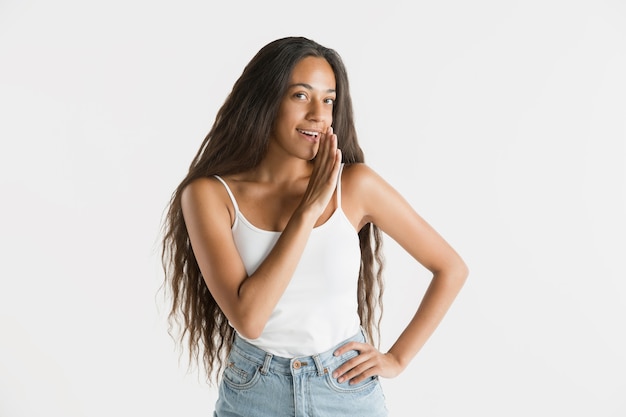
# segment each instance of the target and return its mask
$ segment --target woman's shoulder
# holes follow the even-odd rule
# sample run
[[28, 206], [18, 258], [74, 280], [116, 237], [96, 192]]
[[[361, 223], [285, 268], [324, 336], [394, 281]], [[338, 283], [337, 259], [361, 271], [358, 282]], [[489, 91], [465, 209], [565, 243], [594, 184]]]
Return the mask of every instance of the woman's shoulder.
[[206, 177], [202, 176], [194, 179], [188, 182], [184, 187], [182, 191], [183, 195], [199, 197], [197, 196], [204, 196], [214, 194], [219, 191], [219, 189], [224, 187], [219, 180], [214, 176]]
[[227, 190], [224, 184], [213, 175], [208, 177], [199, 177], [192, 180], [183, 188], [181, 196], [181, 203], [185, 206], [197, 206], [210, 207], [214, 208], [218, 206], [224, 206], [228, 207], [230, 212], [230, 198]]
[[371, 167], [369, 167], [366, 163], [362, 162], [355, 163], [345, 163], [343, 169], [343, 177], [356, 178], [369, 175], [374, 172]]
[[342, 178], [342, 187], [352, 190], [363, 190], [376, 185], [376, 184], [381, 178], [371, 167], [364, 163], [354, 163], [350, 164], [346, 164], [343, 169]]

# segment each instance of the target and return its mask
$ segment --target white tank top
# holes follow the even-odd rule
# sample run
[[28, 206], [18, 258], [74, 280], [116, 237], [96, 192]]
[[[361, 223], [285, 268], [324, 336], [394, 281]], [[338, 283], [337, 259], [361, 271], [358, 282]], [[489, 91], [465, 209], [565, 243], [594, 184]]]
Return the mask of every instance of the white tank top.
[[[341, 170], [336, 188], [337, 208], [325, 223], [313, 229], [299, 263], [289, 284], [270, 317], [260, 337], [256, 339], [243, 339], [271, 354], [289, 358], [325, 352], [341, 342], [353, 336], [359, 331], [360, 323], [357, 308], [357, 287], [361, 259], [358, 235], [341, 208]], [[222, 178], [214, 176], [223, 183], [233, 203], [236, 215], [232, 228], [234, 241], [249, 276], [254, 272], [272, 249], [281, 232], [263, 230], [251, 224], [240, 211], [235, 198], [227, 184]]]

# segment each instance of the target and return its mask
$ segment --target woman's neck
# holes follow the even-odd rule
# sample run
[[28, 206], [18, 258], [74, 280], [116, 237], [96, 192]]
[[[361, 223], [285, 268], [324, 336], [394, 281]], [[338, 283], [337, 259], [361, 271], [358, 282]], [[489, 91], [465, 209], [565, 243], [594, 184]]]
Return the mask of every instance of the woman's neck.
[[310, 177], [313, 164], [309, 161], [304, 160], [299, 158], [282, 154], [279, 155], [269, 152], [258, 165], [249, 172], [249, 178], [261, 182], [269, 182], [277, 184], [287, 184], [301, 179]]

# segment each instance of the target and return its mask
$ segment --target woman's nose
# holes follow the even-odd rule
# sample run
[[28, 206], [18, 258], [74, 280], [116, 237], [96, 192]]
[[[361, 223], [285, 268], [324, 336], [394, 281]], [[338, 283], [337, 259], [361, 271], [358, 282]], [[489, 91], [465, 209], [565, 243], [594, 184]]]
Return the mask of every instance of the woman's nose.
[[331, 112], [325, 108], [325, 103], [316, 101], [312, 101], [309, 105], [309, 110], [307, 115], [307, 119], [311, 121], [321, 122], [324, 121], [327, 117], [331, 116]]

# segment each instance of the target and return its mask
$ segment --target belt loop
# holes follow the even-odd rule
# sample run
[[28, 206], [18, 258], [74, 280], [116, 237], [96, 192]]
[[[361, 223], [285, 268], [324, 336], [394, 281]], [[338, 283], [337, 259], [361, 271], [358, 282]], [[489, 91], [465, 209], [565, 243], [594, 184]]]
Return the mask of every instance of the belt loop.
[[263, 365], [260, 370], [261, 374], [265, 375], [269, 371], [269, 367], [273, 356], [272, 354], [266, 353], [266, 354]]
[[319, 355], [312, 356], [312, 357], [316, 366], [318, 376], [322, 376], [327, 372], [323, 366], [323, 365], [319, 357]]

